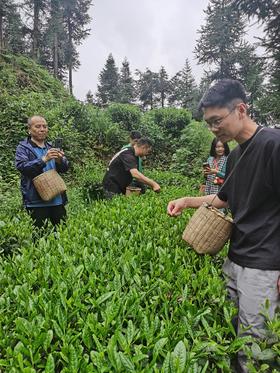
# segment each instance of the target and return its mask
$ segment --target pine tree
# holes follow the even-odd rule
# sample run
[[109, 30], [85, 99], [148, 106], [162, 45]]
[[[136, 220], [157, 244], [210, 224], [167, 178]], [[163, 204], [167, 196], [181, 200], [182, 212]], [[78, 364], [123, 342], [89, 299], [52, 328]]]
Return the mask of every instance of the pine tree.
[[94, 104], [94, 96], [91, 90], [89, 90], [86, 95], [86, 103], [90, 104]]
[[5, 48], [5, 44], [7, 44], [6, 40], [5, 29], [6, 24], [7, 26], [8, 15], [10, 11], [11, 3], [11, 1], [9, 0], [2, 0], [2, 2], [0, 4], [0, 52], [2, 52]]
[[250, 18], [256, 19], [264, 26], [264, 37], [260, 39], [262, 46], [266, 49], [266, 53], [264, 59], [269, 62], [269, 81], [265, 90], [267, 96], [263, 98], [262, 106], [263, 110], [279, 121], [280, 119], [280, 52], [279, 54], [280, 46], [280, 7], [279, 0], [231, 0], [231, 4], [235, 10], [238, 10], [245, 14]]
[[247, 42], [242, 42], [238, 56], [237, 60], [238, 60], [237, 78], [243, 83], [246, 89], [250, 94], [250, 105], [253, 106], [255, 101], [262, 96], [262, 86], [264, 79], [264, 63], [261, 58], [256, 55], [254, 46], [251, 45]]
[[149, 69], [147, 68], [145, 72], [143, 73], [137, 69], [136, 74], [138, 75], [137, 88], [139, 100], [142, 102], [142, 107], [145, 109], [149, 107], [152, 109], [157, 106], [158, 98], [157, 94], [159, 90], [159, 85], [158, 74], [153, 72]]
[[79, 55], [77, 51], [76, 46], [81, 44], [82, 40], [83, 40], [89, 35], [90, 29], [86, 27], [91, 19], [89, 15], [89, 10], [93, 0], [60, 0], [63, 8], [63, 17], [67, 38], [65, 54], [65, 59], [68, 69], [68, 80], [70, 93], [73, 94], [73, 85], [72, 76], [73, 70], [79, 66]]
[[236, 10], [231, 7], [229, 0], [210, 0], [206, 12], [206, 25], [201, 27], [200, 32], [200, 37], [195, 48], [195, 53], [199, 64], [208, 64], [214, 69], [212, 72], [213, 79], [228, 78], [235, 78], [236, 74], [235, 63], [236, 65], [236, 54], [243, 36], [244, 35], [245, 23], [243, 19]]
[[119, 80], [119, 86], [118, 101], [122, 103], [131, 103], [133, 102], [135, 97], [134, 86], [134, 81], [131, 75], [129, 64], [129, 63], [126, 57], [122, 63]]
[[115, 63], [115, 61], [111, 53], [110, 53], [107, 59], [105, 66], [101, 72], [99, 76], [99, 83], [96, 96], [97, 96], [98, 104], [103, 106], [117, 101], [118, 95], [118, 88], [119, 78], [118, 69]]
[[30, 29], [31, 39], [32, 40], [31, 55], [34, 60], [39, 61], [40, 59], [40, 50], [42, 38], [43, 20], [42, 15], [47, 5], [47, 0], [25, 0], [24, 3], [25, 8], [27, 17], [32, 20], [32, 25]]
[[168, 75], [165, 68], [162, 65], [161, 67], [158, 76], [158, 90], [160, 97], [160, 101], [162, 109], [165, 106], [165, 102], [169, 94], [170, 90], [170, 85]]
[[172, 93], [169, 99], [170, 103], [176, 106], [191, 110], [194, 113], [196, 109], [198, 98], [198, 92], [197, 88], [188, 59], [186, 59], [185, 64], [182, 70], [177, 73], [171, 80], [171, 89]]
[[67, 37], [63, 23], [63, 10], [60, 0], [49, 0], [48, 13], [46, 24], [46, 30], [44, 34], [44, 42], [42, 48], [42, 55], [40, 61], [43, 65], [47, 67], [53, 74], [57, 78], [63, 80], [65, 76], [65, 72], [67, 67], [65, 59], [65, 52], [67, 45]]
[[25, 51], [24, 34], [24, 26], [22, 22], [21, 17], [18, 11], [16, 3], [12, 0], [2, 0], [0, 4], [0, 53], [6, 49], [14, 53], [22, 53]]

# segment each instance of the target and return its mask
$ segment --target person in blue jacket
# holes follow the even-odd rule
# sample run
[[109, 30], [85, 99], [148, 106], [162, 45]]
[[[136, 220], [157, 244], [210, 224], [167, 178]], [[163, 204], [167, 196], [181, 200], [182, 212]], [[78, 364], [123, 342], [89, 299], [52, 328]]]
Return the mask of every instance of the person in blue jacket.
[[53, 148], [51, 144], [46, 141], [48, 133], [48, 126], [46, 120], [40, 116], [32, 116], [28, 121], [28, 137], [19, 143], [16, 150], [15, 164], [17, 169], [21, 174], [21, 190], [24, 206], [31, 217], [35, 225], [39, 228], [43, 226], [46, 220], [50, 220], [53, 225], [57, 225], [66, 219], [66, 214], [65, 205], [67, 201], [66, 193], [60, 194], [49, 201], [43, 201], [40, 197], [35, 188], [32, 179], [50, 169], [55, 169], [60, 173], [67, 172], [69, 165], [68, 161], [64, 155], [64, 152], [60, 149]]

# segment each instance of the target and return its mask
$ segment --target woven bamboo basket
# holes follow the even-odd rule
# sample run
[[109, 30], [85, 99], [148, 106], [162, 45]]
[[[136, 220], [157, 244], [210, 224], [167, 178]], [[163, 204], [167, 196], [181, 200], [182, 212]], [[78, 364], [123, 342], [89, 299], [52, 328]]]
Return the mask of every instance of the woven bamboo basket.
[[129, 187], [126, 187], [126, 196], [135, 195], [140, 195], [141, 191], [141, 188], [131, 186], [127, 186]]
[[208, 254], [213, 255], [221, 250], [229, 238], [231, 234], [233, 222], [231, 218], [227, 216], [217, 209], [205, 203], [199, 207], [189, 221], [183, 233], [183, 238], [189, 245], [193, 247], [196, 252], [200, 254]]
[[50, 201], [52, 199], [56, 196], [66, 191], [66, 186], [64, 181], [60, 175], [58, 174], [56, 170], [52, 169], [41, 174], [33, 179], [33, 183], [42, 200], [46, 201]]

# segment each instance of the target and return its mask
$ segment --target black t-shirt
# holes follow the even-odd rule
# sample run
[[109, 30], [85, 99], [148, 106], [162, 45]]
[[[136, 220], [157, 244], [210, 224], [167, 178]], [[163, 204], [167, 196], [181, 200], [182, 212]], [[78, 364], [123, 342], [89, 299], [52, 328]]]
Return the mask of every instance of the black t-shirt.
[[126, 191], [126, 187], [130, 184], [132, 180], [132, 176], [130, 172], [131, 169], [137, 169], [138, 165], [138, 160], [135, 154], [134, 147], [128, 148], [123, 149], [116, 154], [115, 155], [110, 162], [103, 180], [103, 185], [104, 189], [114, 193], [121, 194], [125, 194]]
[[218, 194], [218, 196], [221, 200], [228, 201], [234, 220], [234, 226], [231, 238], [229, 253], [229, 259], [241, 266], [265, 270], [280, 270], [280, 129], [264, 128], [256, 137], [256, 134], [260, 128], [259, 126], [256, 132], [248, 141], [236, 147], [230, 154], [227, 161], [226, 178], [234, 166], [238, 159], [251, 142], [247, 152], [241, 160], [228, 182]]

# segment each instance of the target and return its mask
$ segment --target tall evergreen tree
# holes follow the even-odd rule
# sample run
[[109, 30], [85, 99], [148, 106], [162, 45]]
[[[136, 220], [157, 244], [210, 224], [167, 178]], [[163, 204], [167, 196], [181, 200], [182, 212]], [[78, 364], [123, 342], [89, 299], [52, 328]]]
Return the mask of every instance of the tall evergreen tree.
[[264, 59], [268, 61], [270, 66], [269, 71], [270, 78], [265, 91], [267, 96], [263, 98], [262, 107], [263, 111], [272, 115], [276, 120], [280, 121], [280, 43], [280, 7], [279, 0], [231, 0], [231, 3], [234, 9], [238, 10], [245, 14], [250, 18], [257, 19], [264, 27], [264, 37], [260, 39], [262, 44], [266, 51]]
[[264, 76], [264, 64], [263, 60], [256, 55], [255, 51], [255, 47], [251, 45], [247, 42], [242, 42], [240, 50], [237, 57], [238, 62], [238, 66], [237, 77], [244, 85], [246, 89], [250, 94], [250, 103], [252, 107], [253, 107], [256, 100], [262, 96]]
[[130, 71], [129, 63], [127, 59], [126, 57], [122, 63], [119, 80], [119, 86], [118, 101], [122, 103], [132, 103], [135, 97], [134, 86], [134, 81]]
[[32, 25], [30, 30], [32, 42], [31, 51], [31, 55], [34, 60], [39, 61], [40, 57], [40, 50], [42, 38], [42, 34], [43, 22], [42, 15], [46, 8], [48, 0], [24, 0], [25, 10], [26, 8], [26, 14], [29, 19], [31, 19]]
[[0, 4], [0, 52], [2, 52], [5, 48], [5, 26], [7, 25], [8, 15], [10, 11], [11, 3], [11, 1], [9, 0], [2, 0], [2, 2]]
[[94, 104], [94, 96], [91, 90], [89, 90], [86, 95], [86, 103], [90, 104]]
[[63, 17], [66, 30], [67, 37], [66, 50], [65, 56], [68, 69], [68, 76], [69, 88], [71, 95], [73, 92], [73, 85], [72, 76], [73, 70], [79, 66], [79, 55], [77, 51], [76, 46], [80, 45], [83, 40], [89, 35], [90, 29], [86, 27], [90, 21], [89, 10], [93, 0], [61, 0], [62, 5], [63, 9]]
[[198, 96], [198, 92], [195, 80], [193, 76], [190, 64], [187, 58], [185, 64], [182, 70], [177, 73], [171, 80], [171, 89], [172, 93], [169, 99], [170, 103], [177, 106], [191, 110], [193, 112], [195, 112], [197, 104]]
[[161, 108], [165, 106], [165, 102], [168, 97], [170, 90], [170, 85], [168, 75], [165, 68], [162, 65], [161, 67], [158, 76], [158, 90], [160, 97]]
[[206, 24], [199, 29], [200, 37], [194, 51], [199, 64], [209, 64], [212, 68], [213, 79], [226, 78], [235, 77], [236, 73], [235, 65], [236, 63], [236, 55], [242, 38], [244, 34], [245, 22], [238, 12], [230, 6], [230, 0], [210, 0], [206, 12]]
[[151, 71], [148, 67], [144, 73], [138, 70], [136, 72], [137, 76], [138, 74], [137, 88], [139, 100], [142, 102], [142, 107], [145, 109], [149, 107], [152, 109], [157, 106], [158, 98], [157, 94], [159, 90], [158, 88], [159, 82], [158, 78], [158, 74]]
[[42, 52], [41, 63], [49, 69], [53, 74], [57, 78], [63, 80], [65, 73], [66, 68], [67, 68], [65, 59], [67, 44], [67, 39], [65, 29], [63, 22], [63, 10], [60, 0], [49, 0], [48, 9], [48, 14], [46, 24], [46, 30], [44, 34], [44, 42], [42, 48]]
[[116, 65], [112, 54], [110, 53], [107, 59], [105, 66], [102, 70], [99, 76], [99, 84], [97, 88], [97, 95], [96, 93], [98, 104], [103, 106], [113, 102], [116, 102], [118, 97], [118, 88], [119, 78], [118, 69]]
[[18, 11], [18, 5], [12, 0], [2, 0], [0, 4], [0, 52], [6, 49], [14, 53], [24, 53], [25, 49], [24, 36], [24, 26], [22, 22], [20, 14]]

